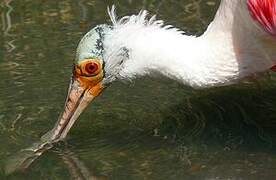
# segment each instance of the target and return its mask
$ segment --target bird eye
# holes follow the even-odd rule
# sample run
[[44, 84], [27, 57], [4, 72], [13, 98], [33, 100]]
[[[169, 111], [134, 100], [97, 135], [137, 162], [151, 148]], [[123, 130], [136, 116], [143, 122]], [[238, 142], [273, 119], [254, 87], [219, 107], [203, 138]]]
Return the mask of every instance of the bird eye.
[[87, 73], [91, 75], [95, 73], [99, 68], [98, 64], [94, 62], [89, 62], [91, 63], [87, 63], [85, 66], [85, 70]]
[[84, 61], [80, 63], [75, 65], [74, 68], [74, 74], [80, 76], [87, 77], [91, 77], [98, 76], [98, 74], [102, 73], [102, 66], [100, 61], [96, 59], [85, 59], [87, 60], [82, 60]]

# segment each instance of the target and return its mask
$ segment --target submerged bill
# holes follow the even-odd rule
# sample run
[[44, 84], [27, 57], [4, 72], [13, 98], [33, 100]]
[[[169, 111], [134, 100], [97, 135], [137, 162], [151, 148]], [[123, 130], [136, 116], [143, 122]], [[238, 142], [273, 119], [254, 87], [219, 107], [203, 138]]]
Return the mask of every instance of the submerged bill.
[[[60, 138], [56, 136], [56, 130], [55, 132], [56, 127], [44, 135], [43, 135], [39, 141], [34, 143], [29, 147], [21, 150], [14, 155], [12, 156], [6, 161], [5, 172], [7, 175], [12, 173], [16, 171], [23, 171], [27, 169], [31, 164], [45, 152], [53, 147], [53, 144], [61, 140]], [[57, 138], [52, 138], [55, 137]]]

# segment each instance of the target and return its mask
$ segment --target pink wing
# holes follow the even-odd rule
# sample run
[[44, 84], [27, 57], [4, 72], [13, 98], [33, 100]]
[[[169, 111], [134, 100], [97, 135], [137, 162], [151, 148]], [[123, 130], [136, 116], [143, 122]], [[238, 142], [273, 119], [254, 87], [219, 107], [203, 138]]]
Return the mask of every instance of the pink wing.
[[276, 0], [248, 0], [247, 2], [248, 8], [252, 17], [264, 28], [264, 30], [271, 34], [271, 35], [276, 36]]

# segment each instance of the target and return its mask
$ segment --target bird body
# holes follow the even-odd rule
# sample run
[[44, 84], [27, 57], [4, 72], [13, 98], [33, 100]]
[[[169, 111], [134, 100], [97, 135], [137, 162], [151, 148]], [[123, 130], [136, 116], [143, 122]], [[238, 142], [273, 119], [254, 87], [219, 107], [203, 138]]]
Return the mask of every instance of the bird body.
[[213, 21], [202, 35], [198, 37], [185, 35], [184, 32], [170, 25], [165, 25], [163, 21], [157, 20], [155, 16], [150, 17], [146, 11], [142, 11], [137, 15], [127, 16], [117, 19], [114, 6], [108, 11], [113, 25], [98, 25], [87, 33], [80, 42], [78, 48], [73, 73], [63, 114], [59, 118], [58, 122], [53, 130], [52, 140], [59, 140], [64, 138], [75, 121], [88, 104], [115, 80], [131, 80], [136, 77], [159, 73], [172, 79], [177, 80], [186, 85], [196, 88], [202, 88], [218, 86], [223, 86], [235, 83], [247, 78], [267, 71], [276, 65], [276, 0], [222, 0], [218, 10]]

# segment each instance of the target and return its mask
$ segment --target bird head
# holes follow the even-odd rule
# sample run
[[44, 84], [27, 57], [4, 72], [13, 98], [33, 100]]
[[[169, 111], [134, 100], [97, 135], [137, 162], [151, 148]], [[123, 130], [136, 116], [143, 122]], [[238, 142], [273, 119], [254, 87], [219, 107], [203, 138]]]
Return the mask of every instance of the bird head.
[[63, 112], [60, 117], [53, 131], [52, 140], [59, 140], [65, 138], [71, 127], [77, 119], [82, 112], [93, 99], [100, 95], [103, 90], [116, 78], [111, 74], [106, 73], [105, 68], [105, 63], [103, 56], [104, 50], [103, 41], [105, 36], [111, 29], [111, 27], [107, 25], [98, 25], [87, 33], [81, 40], [79, 44], [77, 49], [75, 61], [73, 66], [73, 70], [70, 84], [68, 89], [68, 93]]

